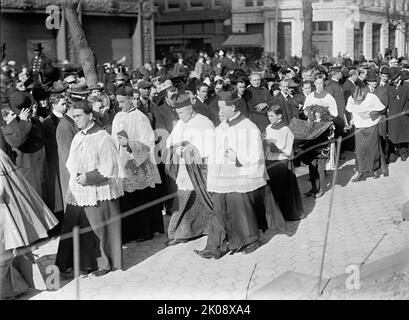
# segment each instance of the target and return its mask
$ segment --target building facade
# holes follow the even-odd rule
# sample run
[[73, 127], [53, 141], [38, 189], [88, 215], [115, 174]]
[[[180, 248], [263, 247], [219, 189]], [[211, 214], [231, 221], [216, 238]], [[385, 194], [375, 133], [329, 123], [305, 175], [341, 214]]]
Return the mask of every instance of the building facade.
[[[99, 64], [126, 56], [128, 66], [140, 66], [143, 61], [160, 59], [170, 51], [189, 51], [210, 50], [221, 46], [230, 31], [229, 27], [225, 27], [225, 21], [230, 15], [231, 9], [229, 0], [82, 0], [78, 13], [89, 44], [96, 56]], [[55, 62], [61, 62], [67, 59], [71, 62], [75, 62], [75, 49], [71, 44], [70, 35], [67, 24], [64, 20], [64, 16], [62, 8], [59, 18], [61, 22], [58, 28], [50, 29], [46, 27], [47, 7], [59, 2], [54, 0], [1, 0], [1, 27], [0, 31], [1, 43], [6, 43], [6, 58], [15, 60], [19, 65], [28, 63], [32, 57], [32, 43], [41, 42], [44, 48], [43, 52]], [[145, 8], [146, 4], [150, 4], [152, 8]], [[139, 13], [140, 9], [142, 14], [139, 20]], [[148, 43], [142, 47], [143, 42]]]
[[176, 52], [180, 53], [184, 56], [189, 56], [195, 52], [202, 51], [209, 52], [216, 48], [220, 48], [231, 30], [230, 26], [226, 26], [226, 20], [230, 17], [231, 11], [231, 1], [227, 0], [155, 0], [154, 2], [157, 9], [155, 17], [155, 36], [157, 57], [161, 58], [171, 52]]
[[[391, 0], [387, 3], [383, 0], [320, 0], [313, 3], [313, 50], [317, 55], [331, 57], [347, 53], [353, 58], [357, 58], [362, 54], [368, 59], [373, 59], [380, 51], [383, 55], [390, 44], [392, 49], [396, 48], [396, 56], [407, 56], [409, 51], [408, 29], [409, 19], [409, 0]], [[279, 60], [291, 56], [302, 57], [302, 34], [304, 26], [302, 7], [302, 0], [235, 0], [232, 4], [232, 34], [241, 34], [262, 33], [264, 38], [263, 43], [264, 52], [275, 53]], [[386, 11], [387, 4], [391, 9], [387, 15]], [[391, 25], [397, 25], [394, 31]], [[390, 38], [388, 33], [393, 30]]]
[[[120, 0], [82, 0], [77, 11], [89, 44], [96, 56], [99, 64], [126, 56], [128, 65], [139, 65], [146, 59], [151, 60], [155, 58], [154, 43], [154, 27], [153, 23], [154, 9], [152, 1]], [[59, 23], [51, 28], [47, 25], [46, 20], [50, 13], [47, 9], [59, 2], [53, 0], [1, 0], [1, 42], [6, 44], [6, 59], [13, 59], [20, 65], [31, 61], [32, 55], [32, 44], [39, 41], [44, 48], [43, 52], [55, 62], [62, 62], [67, 59], [72, 63], [76, 63], [76, 50], [71, 41], [68, 26], [65, 20], [62, 7], [57, 7], [58, 11], [53, 11], [52, 14], [60, 13], [55, 16]], [[141, 19], [139, 19], [139, 11], [141, 11]]]

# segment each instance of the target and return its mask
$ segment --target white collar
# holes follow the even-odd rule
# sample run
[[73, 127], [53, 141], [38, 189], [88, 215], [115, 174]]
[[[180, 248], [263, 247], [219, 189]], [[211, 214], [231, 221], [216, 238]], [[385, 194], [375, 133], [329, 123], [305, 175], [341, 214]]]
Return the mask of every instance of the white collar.
[[236, 115], [233, 117], [229, 119], [226, 120], [231, 121], [239, 117], [241, 113], [242, 112], [238, 112], [237, 115]]
[[197, 95], [196, 94], [196, 98], [203, 103], [205, 102]]
[[53, 114], [57, 117], [61, 119], [63, 116], [63, 114], [54, 110], [53, 109]]
[[84, 129], [81, 131], [84, 135], [87, 134], [88, 131], [92, 128], [94, 128], [92, 127], [96, 124], [93, 122], [91, 126], [86, 129]]

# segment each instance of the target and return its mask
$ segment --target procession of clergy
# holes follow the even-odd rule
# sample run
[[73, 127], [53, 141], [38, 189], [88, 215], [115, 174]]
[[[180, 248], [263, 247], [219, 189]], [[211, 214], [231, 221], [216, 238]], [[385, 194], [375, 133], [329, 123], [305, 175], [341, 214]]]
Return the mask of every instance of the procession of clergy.
[[[117, 73], [114, 86], [109, 88], [100, 84], [88, 87], [80, 83], [59, 83], [51, 90], [49, 100], [52, 112], [43, 120], [32, 111], [33, 99], [27, 92], [17, 91], [10, 94], [8, 107], [4, 102], [1, 112], [5, 123], [1, 131], [4, 150], [26, 179], [60, 221], [49, 220], [46, 229], [56, 228], [62, 236], [59, 245], [56, 263], [62, 273], [69, 274], [74, 266], [71, 233], [74, 226], [94, 231], [81, 234], [80, 241], [81, 271], [99, 276], [122, 268], [122, 244], [132, 241], [145, 241], [153, 238], [155, 233], [164, 233], [163, 211], [171, 215], [168, 230], [168, 245], [176, 245], [208, 235], [206, 248], [194, 251], [202, 257], [219, 259], [227, 254], [249, 254], [259, 247], [260, 230], [285, 227], [285, 221], [297, 221], [305, 217], [293, 164], [295, 144], [302, 151], [301, 160], [309, 166], [312, 189], [304, 195], [319, 198], [326, 192], [325, 173], [333, 168], [334, 152], [333, 138], [345, 136], [348, 128], [355, 128], [356, 175], [354, 183], [370, 177], [379, 178], [381, 173], [388, 175], [387, 164], [400, 156], [403, 162], [408, 157], [409, 129], [409, 94], [408, 71], [397, 67], [381, 69], [379, 73], [349, 70], [345, 83], [340, 84], [343, 74], [339, 66], [329, 69], [329, 81], [320, 73], [315, 75], [314, 81], [302, 81], [300, 93], [290, 94], [291, 80], [284, 78], [276, 85], [263, 87], [261, 74], [252, 73], [247, 80], [238, 77], [233, 85], [222, 78], [213, 82], [208, 79], [198, 83], [195, 90], [180, 90], [167, 81], [157, 84], [141, 79], [127, 84], [123, 75]], [[330, 123], [319, 137], [320, 145], [297, 144], [289, 125], [294, 118], [317, 123]], [[40, 165], [46, 160], [47, 186], [54, 186], [45, 190], [41, 176], [44, 172]], [[151, 93], [152, 86], [160, 94], [153, 99]], [[115, 107], [105, 101], [107, 97], [116, 101]]]

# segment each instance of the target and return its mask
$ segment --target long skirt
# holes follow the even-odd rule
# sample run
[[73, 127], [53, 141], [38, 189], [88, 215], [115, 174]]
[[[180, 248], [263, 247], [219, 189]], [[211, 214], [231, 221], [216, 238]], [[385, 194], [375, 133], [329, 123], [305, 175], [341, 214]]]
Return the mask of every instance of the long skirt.
[[275, 199], [286, 221], [296, 221], [300, 219], [304, 212], [301, 195], [298, 184], [291, 161], [287, 160], [279, 160], [275, 161], [266, 161], [266, 165], [269, 178], [268, 183]]
[[[90, 229], [90, 224], [83, 208], [81, 207], [70, 205], [68, 203], [66, 210], [61, 231], [61, 237], [69, 236], [65, 239], [60, 239], [58, 250], [55, 263], [61, 272], [68, 272], [68, 269], [73, 268], [73, 239], [71, 235], [74, 227], [77, 226], [82, 230], [86, 229]], [[98, 268], [97, 259], [100, 255], [99, 243], [99, 239], [91, 229], [87, 233], [80, 233], [79, 241], [80, 243], [80, 270], [92, 270]]]
[[120, 198], [121, 215], [131, 210], [144, 206], [144, 208], [132, 214], [122, 217], [122, 243], [125, 243], [136, 240], [150, 239], [153, 238], [155, 233], [164, 233], [164, 227], [162, 211], [162, 204], [152, 204], [152, 202], [159, 198], [161, 194], [157, 194], [157, 188], [149, 188], [149, 187], [142, 190], [137, 190], [131, 193], [125, 192], [124, 196]]
[[16, 165], [19, 170], [42, 199], [46, 199], [46, 184], [45, 161], [45, 149], [44, 147], [38, 151], [34, 153], [24, 153], [18, 150], [17, 152]]
[[246, 193], [239, 193], [235, 192], [229, 193], [213, 193], [213, 199], [214, 207], [213, 214], [209, 223], [209, 230], [206, 250], [216, 254], [221, 252], [239, 249], [245, 246], [253, 243], [259, 240], [259, 223], [257, 210], [264, 201], [265, 193], [265, 188], [263, 187], [254, 191]]
[[176, 201], [177, 205], [174, 206], [174, 211], [171, 217], [168, 228], [168, 235], [169, 239], [189, 239], [208, 234], [208, 228], [209, 220], [212, 214], [212, 213], [203, 203], [195, 191], [179, 190], [178, 193], [178, 198]]
[[367, 128], [358, 128], [355, 132], [356, 164], [356, 168], [357, 172], [362, 173], [371, 173], [377, 170], [381, 167], [380, 142], [378, 126], [377, 125]]
[[[6, 250], [5, 245], [5, 228], [7, 227], [7, 223], [5, 222], [6, 216], [0, 212], [0, 299], [12, 298], [27, 291], [30, 286], [24, 277], [17, 263], [15, 263], [19, 261], [23, 263], [27, 261], [23, 256], [15, 258], [11, 250]], [[3, 205], [0, 203], [0, 210]]]
[[9, 158], [0, 150], [0, 184], [3, 190], [0, 196], [0, 213], [4, 218], [4, 245], [6, 250], [27, 246], [32, 244], [38, 240], [43, 238], [47, 238], [47, 231], [56, 226], [58, 221], [42, 200], [36, 190], [24, 176], [20, 169], [16, 169]]

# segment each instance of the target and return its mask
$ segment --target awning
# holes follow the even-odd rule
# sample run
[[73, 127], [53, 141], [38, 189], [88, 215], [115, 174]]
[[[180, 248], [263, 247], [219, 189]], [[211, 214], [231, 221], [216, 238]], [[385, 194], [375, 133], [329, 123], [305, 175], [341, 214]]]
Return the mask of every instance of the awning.
[[230, 35], [227, 39], [223, 44], [224, 47], [264, 47], [264, 41], [263, 34], [259, 33], [255, 33], [257, 34], [236, 34]]

